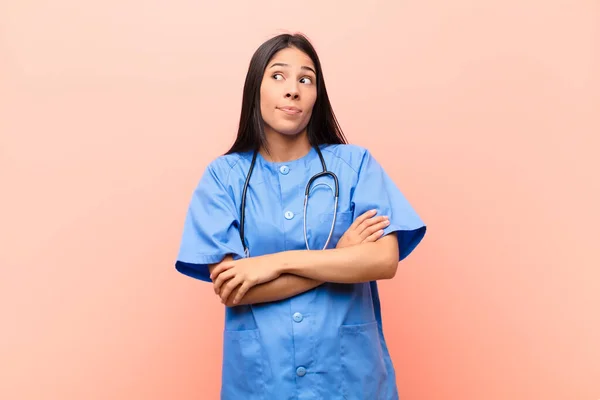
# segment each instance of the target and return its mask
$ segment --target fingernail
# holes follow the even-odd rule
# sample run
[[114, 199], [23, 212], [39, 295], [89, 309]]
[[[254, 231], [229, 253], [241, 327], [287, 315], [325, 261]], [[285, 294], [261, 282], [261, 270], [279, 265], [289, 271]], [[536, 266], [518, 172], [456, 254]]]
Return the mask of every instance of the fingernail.
[[386, 220], [385, 224], [388, 225], [390, 224], [390, 221], [388, 220]]
[[370, 211], [371, 215], [372, 214], [376, 213], [376, 211], [377, 210], [373, 209], [371, 210]]

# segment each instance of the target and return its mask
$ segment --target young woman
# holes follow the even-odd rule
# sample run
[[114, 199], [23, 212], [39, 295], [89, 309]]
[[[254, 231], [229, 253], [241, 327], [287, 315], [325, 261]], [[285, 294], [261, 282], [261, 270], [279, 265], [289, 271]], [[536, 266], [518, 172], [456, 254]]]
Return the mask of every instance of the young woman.
[[238, 135], [232, 149], [209, 164], [194, 193], [188, 211], [176, 267], [181, 273], [213, 284], [214, 290], [226, 307], [221, 390], [221, 398], [235, 400], [338, 399], [385, 400], [398, 398], [394, 368], [385, 342], [376, 281], [394, 277], [399, 261], [407, 257], [423, 238], [426, 228], [409, 203], [371, 154], [364, 148], [347, 144], [330, 105], [318, 56], [309, 41], [301, 35], [284, 34], [270, 39], [260, 46], [252, 57], [245, 83]]

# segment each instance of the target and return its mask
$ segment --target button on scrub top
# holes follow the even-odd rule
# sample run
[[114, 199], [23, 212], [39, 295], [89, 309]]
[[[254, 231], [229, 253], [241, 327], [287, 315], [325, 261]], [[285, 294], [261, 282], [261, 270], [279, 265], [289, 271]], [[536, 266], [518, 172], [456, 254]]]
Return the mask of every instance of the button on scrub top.
[[[390, 400], [398, 398], [395, 374], [383, 333], [379, 298], [376, 281], [356, 284], [327, 283], [294, 297], [275, 302], [226, 308], [223, 344], [221, 399], [228, 400], [278, 399], [330, 399]], [[239, 235], [240, 203], [246, 176], [249, 170], [252, 152], [219, 156], [208, 165], [193, 194], [186, 217], [176, 267], [180, 273], [210, 283], [208, 264], [220, 262], [229, 253], [237, 260], [245, 255]], [[314, 147], [305, 157], [283, 163], [267, 162], [259, 153], [247, 192], [245, 236], [251, 256], [305, 249], [303, 230], [303, 203], [306, 184], [313, 175], [322, 171], [322, 165]], [[425, 233], [425, 225], [405, 197], [371, 154], [365, 149], [355, 145], [322, 145], [321, 149], [328, 168], [339, 177], [339, 199], [337, 217], [329, 248], [333, 248], [355, 218], [369, 210], [376, 209], [378, 215], [389, 216], [390, 224], [384, 231], [384, 235], [397, 232], [400, 260], [406, 258], [420, 242]], [[321, 249], [327, 240], [333, 216], [333, 179], [323, 176], [313, 183], [307, 209], [307, 237], [311, 249]]]

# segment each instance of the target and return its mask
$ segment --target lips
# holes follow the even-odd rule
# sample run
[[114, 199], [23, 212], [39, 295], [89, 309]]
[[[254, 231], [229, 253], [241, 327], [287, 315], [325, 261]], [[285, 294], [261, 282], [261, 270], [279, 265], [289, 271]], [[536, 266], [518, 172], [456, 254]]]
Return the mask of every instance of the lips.
[[279, 110], [289, 115], [295, 115], [301, 113], [301, 111], [299, 108], [290, 106], [286, 106], [284, 107], [277, 107]]

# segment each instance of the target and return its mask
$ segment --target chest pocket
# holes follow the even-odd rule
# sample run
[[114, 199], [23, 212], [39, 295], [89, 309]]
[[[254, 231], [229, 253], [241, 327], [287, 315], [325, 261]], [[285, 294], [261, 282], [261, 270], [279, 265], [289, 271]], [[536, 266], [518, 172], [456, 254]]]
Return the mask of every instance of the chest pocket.
[[[350, 211], [338, 211], [337, 214], [335, 223], [331, 238], [329, 243], [328, 248], [335, 248], [336, 244], [353, 222], [353, 213]], [[320, 213], [318, 217], [319, 227], [317, 231], [319, 236], [308, 242], [311, 244], [311, 249], [321, 249], [324, 245], [330, 231], [333, 220], [333, 212]]]

